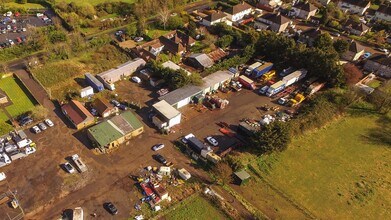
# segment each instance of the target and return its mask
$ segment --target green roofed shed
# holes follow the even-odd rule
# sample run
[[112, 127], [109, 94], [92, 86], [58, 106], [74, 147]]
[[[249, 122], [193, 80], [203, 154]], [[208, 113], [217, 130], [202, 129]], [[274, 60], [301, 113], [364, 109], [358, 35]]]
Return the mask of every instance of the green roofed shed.
[[250, 177], [252, 177], [244, 170], [242, 170], [234, 173], [235, 179], [235, 180], [239, 186], [240, 185], [247, 183]]

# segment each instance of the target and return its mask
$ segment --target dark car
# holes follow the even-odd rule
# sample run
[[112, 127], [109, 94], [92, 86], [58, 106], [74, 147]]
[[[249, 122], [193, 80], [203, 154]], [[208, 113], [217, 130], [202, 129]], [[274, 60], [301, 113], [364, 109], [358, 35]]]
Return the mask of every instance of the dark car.
[[109, 202], [108, 202], [104, 204], [104, 206], [107, 210], [109, 212], [113, 215], [114, 215], [118, 214], [118, 210], [117, 209], [114, 205], [113, 203]]
[[157, 155], [154, 155], [155, 160], [156, 160], [161, 163], [164, 164], [168, 163], [167, 162], [167, 160], [161, 155], [159, 154], [155, 154]]

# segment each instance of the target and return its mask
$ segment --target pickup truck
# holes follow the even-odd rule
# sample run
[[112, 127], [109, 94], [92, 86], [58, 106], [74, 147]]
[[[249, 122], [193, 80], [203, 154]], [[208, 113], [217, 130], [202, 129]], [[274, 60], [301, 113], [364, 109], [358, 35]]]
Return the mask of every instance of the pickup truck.
[[73, 161], [76, 166], [77, 170], [81, 173], [85, 172], [86, 170], [87, 172], [87, 168], [86, 165], [82, 162], [81, 158], [76, 154], [73, 154], [75, 155], [71, 155], [73, 156], [71, 157]]

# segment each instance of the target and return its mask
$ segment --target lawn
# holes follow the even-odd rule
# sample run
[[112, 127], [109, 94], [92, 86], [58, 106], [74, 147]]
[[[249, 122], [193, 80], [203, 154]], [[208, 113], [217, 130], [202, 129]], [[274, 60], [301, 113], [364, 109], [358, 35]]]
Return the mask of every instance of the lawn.
[[369, 87], [370, 87], [375, 89], [380, 86], [382, 82], [376, 79], [375, 79], [371, 81], [367, 84]]
[[154, 39], [159, 38], [159, 37], [168, 33], [172, 31], [173, 30], [165, 30], [155, 29], [151, 29], [146, 31], [147, 32], [146, 34], [149, 38]]
[[[78, 4], [87, 3], [89, 3], [93, 5], [97, 5], [105, 2], [110, 2], [110, 0], [87, 0], [83, 1], [73, 0], [56, 0], [57, 4], [59, 2], [64, 2], [69, 3], [74, 2]], [[135, 2], [137, 0], [114, 0], [116, 1], [111, 1], [113, 2], [118, 1], [116, 2], [121, 2], [130, 3], [131, 4]]]
[[13, 77], [7, 77], [0, 80], [0, 88], [7, 93], [8, 97], [10, 98], [13, 103], [12, 105], [6, 107], [6, 110], [14, 117], [24, 113], [33, 109], [36, 102], [34, 99], [25, 87]]
[[20, 8], [25, 10], [32, 9], [45, 9], [43, 8], [45, 7], [40, 4], [31, 3], [21, 4], [14, 2], [9, 2], [5, 3], [5, 5], [7, 8]]
[[207, 219], [212, 220], [218, 220], [227, 219], [223, 213], [206, 199], [201, 196], [197, 196], [185, 201], [181, 204], [174, 210], [167, 214], [164, 218], [168, 220], [182, 220], [184, 219], [201, 220]]
[[9, 120], [5, 113], [0, 108], [0, 135], [2, 135], [6, 134], [11, 131], [13, 130], [13, 128], [11, 124], [10, 125]]
[[389, 136], [390, 126], [389, 120], [371, 115], [363, 115], [359, 116], [347, 116], [317, 131], [300, 138], [294, 139], [289, 148], [284, 152], [263, 157], [260, 167], [265, 177], [275, 186], [291, 197], [300, 204], [310, 210], [317, 218], [326, 219], [387, 219], [391, 214], [391, 171], [389, 161], [391, 161], [390, 140]]

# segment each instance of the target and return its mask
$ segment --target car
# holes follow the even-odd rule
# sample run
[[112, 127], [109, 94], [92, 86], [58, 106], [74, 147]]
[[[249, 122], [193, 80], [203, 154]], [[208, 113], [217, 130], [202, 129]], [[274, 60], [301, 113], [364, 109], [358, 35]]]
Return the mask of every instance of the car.
[[20, 37], [17, 37], [16, 39], [17, 43], [21, 43], [22, 41]]
[[8, 42], [11, 44], [9, 45], [14, 45], [15, 44], [13, 40], [9, 39]]
[[127, 109], [126, 105], [122, 104], [121, 104], [117, 107], [120, 109], [124, 111], [128, 110]]
[[187, 138], [183, 137], [184, 138], [181, 138], [182, 143], [187, 144], [188, 142]]
[[106, 202], [104, 205], [104, 206], [107, 210], [109, 212], [113, 215], [117, 215], [118, 214], [118, 210], [112, 202]]
[[22, 31], [25, 32], [28, 30], [26, 28], [22, 28]]
[[44, 121], [49, 127], [53, 127], [54, 125], [54, 123], [49, 119], [45, 119]]
[[279, 98], [277, 102], [281, 105], [285, 105], [287, 103], [287, 99], [283, 98]]
[[140, 42], [144, 40], [143, 37], [135, 37], [134, 40], [136, 42]]
[[210, 136], [209, 136], [205, 138], [207, 139], [206, 140], [213, 146], [217, 146], [218, 144], [217, 140], [214, 138]]
[[340, 37], [340, 34], [337, 32], [330, 32], [330, 35], [337, 37]]
[[270, 86], [266, 86], [262, 87], [262, 88], [258, 90], [258, 93], [263, 95], [264, 94], [265, 94], [269, 87]]
[[372, 54], [368, 52], [367, 52], [363, 54], [363, 58], [365, 59], [369, 58]]
[[153, 151], [157, 151], [162, 149], [166, 146], [163, 144], [157, 144], [153, 146], [152, 149]]
[[24, 126], [32, 123], [34, 121], [30, 118], [24, 118], [26, 119], [21, 119], [19, 123], [20, 123], [20, 126]]
[[33, 126], [32, 129], [36, 134], [40, 133], [41, 131], [38, 126]]
[[118, 101], [114, 100], [111, 100], [111, 102], [115, 107], [119, 107], [121, 105]]
[[140, 82], [141, 84], [141, 79], [139, 77], [135, 76], [134, 76], [130, 78], [132, 79], [132, 81], [139, 84]]
[[382, 48], [377, 48], [377, 50], [383, 52], [387, 54], [389, 53], [388, 49]]
[[75, 173], [75, 170], [73, 166], [68, 162], [66, 162], [66, 164], [65, 162], [63, 166], [64, 168], [67, 172], [73, 174], [71, 173]]
[[98, 114], [97, 110], [93, 108], [92, 107], [90, 111], [93, 116], [97, 116]]
[[47, 129], [46, 125], [42, 122], [38, 124], [39, 128], [43, 131]]
[[155, 154], [154, 157], [154, 159], [163, 164], [166, 164], [167, 162], [167, 161], [163, 156], [159, 154]]
[[28, 155], [32, 154], [36, 152], [36, 149], [33, 147], [26, 147], [25, 151], [26, 155]]

